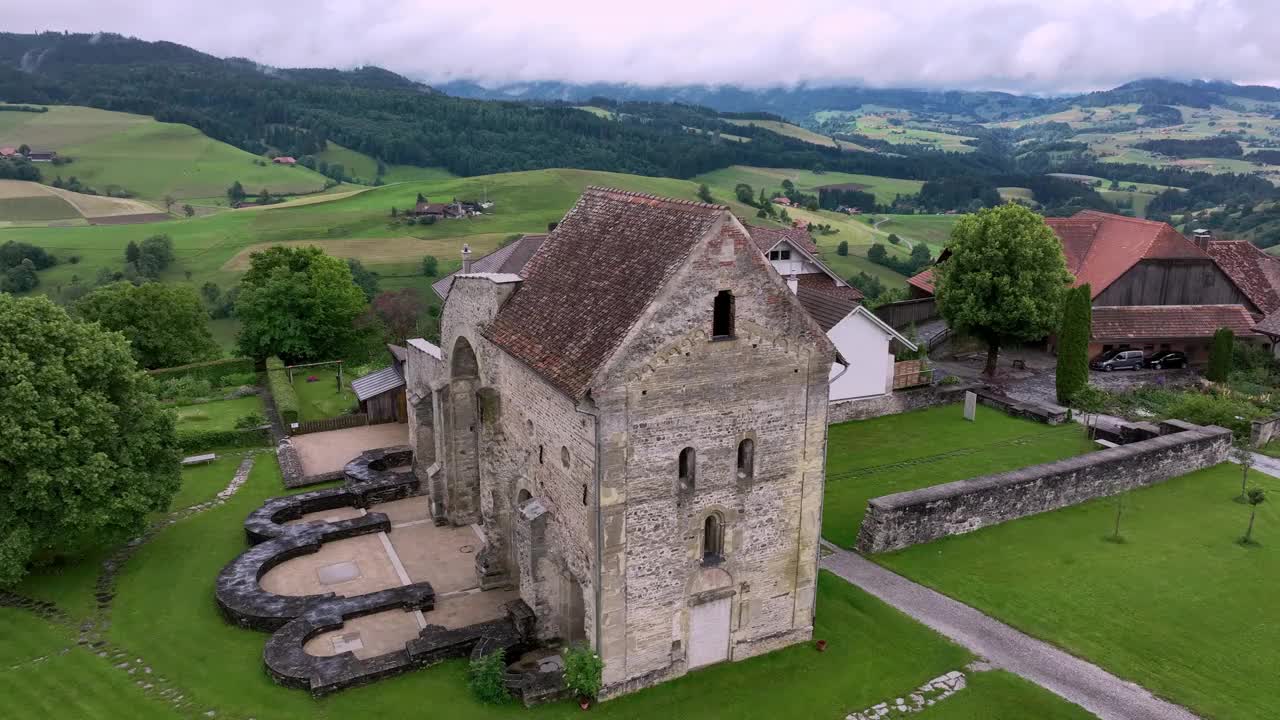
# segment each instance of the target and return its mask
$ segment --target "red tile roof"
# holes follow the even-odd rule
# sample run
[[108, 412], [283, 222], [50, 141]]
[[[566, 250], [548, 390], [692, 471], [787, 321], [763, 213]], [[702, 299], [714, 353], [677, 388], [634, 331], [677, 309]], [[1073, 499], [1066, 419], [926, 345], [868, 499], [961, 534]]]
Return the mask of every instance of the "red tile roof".
[[936, 289], [935, 287], [934, 268], [930, 267], [907, 279], [907, 283], [930, 294], [934, 294]]
[[1106, 306], [1093, 308], [1091, 336], [1095, 340], [1134, 340], [1211, 337], [1219, 328], [1228, 327], [1238, 335], [1251, 334], [1255, 323], [1252, 316], [1243, 305], [1149, 305], [1145, 306]]
[[1280, 312], [1275, 312], [1258, 322], [1254, 329], [1257, 332], [1263, 333], [1272, 337], [1280, 337]]
[[675, 200], [607, 188], [589, 187], [525, 267], [525, 280], [483, 331], [484, 335], [547, 379], [571, 398], [581, 398], [597, 370], [605, 363], [672, 273], [686, 261], [697, 242], [730, 217], [725, 206]]
[[856, 303], [861, 301], [864, 297], [858, 289], [844, 284], [838, 284], [830, 277], [824, 274], [813, 273], [796, 276], [800, 289], [809, 291], [821, 293]]
[[1233, 241], [1210, 241], [1207, 252], [1222, 269], [1259, 310], [1268, 315], [1280, 310], [1280, 259], [1267, 254], [1250, 242], [1237, 240]]
[[[471, 273], [506, 273], [522, 275], [526, 265], [546, 239], [547, 234], [526, 234], [488, 254], [473, 261], [471, 267]], [[442, 299], [446, 300], [458, 271], [445, 276], [431, 284], [433, 291]]]
[[812, 255], [818, 256], [821, 252], [806, 228], [795, 227], [783, 228], [772, 228], [760, 226], [747, 225], [752, 241], [765, 254], [780, 242], [785, 241], [794, 246], [801, 248]]
[[1076, 276], [1076, 285], [1089, 283], [1095, 298], [1142, 259], [1210, 259], [1206, 253], [1166, 223], [1144, 220], [1086, 209], [1069, 218], [1046, 218], [1045, 222], [1053, 229], [1062, 242], [1068, 268]]

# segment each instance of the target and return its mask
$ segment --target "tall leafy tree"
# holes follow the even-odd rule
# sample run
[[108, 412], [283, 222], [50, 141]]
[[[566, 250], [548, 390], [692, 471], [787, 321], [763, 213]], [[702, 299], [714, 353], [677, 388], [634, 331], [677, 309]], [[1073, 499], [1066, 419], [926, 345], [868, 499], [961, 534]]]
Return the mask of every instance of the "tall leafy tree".
[[119, 332], [128, 340], [131, 351], [138, 364], [146, 368], [171, 367], [216, 357], [220, 352], [208, 329], [208, 313], [196, 291], [187, 285], [171, 285], [149, 282], [137, 286], [124, 282], [104, 286], [82, 297], [74, 306], [74, 313], [85, 320], [98, 323], [104, 329]]
[[1064, 309], [1058, 337], [1057, 349], [1056, 388], [1058, 402], [1068, 406], [1077, 394], [1088, 385], [1088, 345], [1091, 332], [1091, 289], [1088, 283], [1065, 292]]
[[993, 377], [996, 373], [1000, 348], [1007, 343], [1033, 341], [1045, 337], [1057, 327], [1064, 293], [1072, 278], [1067, 269], [1060, 243], [1041, 216], [1021, 205], [1007, 204], [974, 213], [961, 219], [951, 233], [951, 258], [935, 267], [939, 311], [952, 330], [981, 340], [987, 347], [986, 376]]
[[20, 581], [31, 565], [47, 562], [88, 548], [114, 544], [142, 531], [150, 514], [166, 508], [179, 486], [179, 453], [172, 416], [159, 406], [149, 377], [138, 369], [123, 336], [75, 319], [44, 297], [19, 298], [0, 293], [0, 587]]
[[235, 313], [243, 325], [237, 342], [242, 355], [260, 358], [276, 354], [289, 361], [325, 359], [340, 355], [351, 346], [357, 335], [353, 322], [362, 312], [366, 304], [364, 293], [353, 281], [350, 269], [344, 261], [327, 255], [317, 247], [295, 247], [276, 246], [252, 254], [250, 268], [241, 280], [240, 291], [235, 303]]
[[388, 340], [399, 343], [414, 335], [420, 319], [425, 313], [425, 304], [417, 290], [412, 288], [404, 288], [398, 291], [390, 291], [384, 292], [375, 297], [371, 305], [371, 311], [386, 329]]

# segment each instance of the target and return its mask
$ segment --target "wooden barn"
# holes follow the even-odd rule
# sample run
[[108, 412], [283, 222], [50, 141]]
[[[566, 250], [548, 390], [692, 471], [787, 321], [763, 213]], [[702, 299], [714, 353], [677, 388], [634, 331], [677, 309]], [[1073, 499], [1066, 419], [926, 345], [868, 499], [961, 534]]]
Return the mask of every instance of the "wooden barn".
[[390, 367], [382, 369], [353, 380], [351, 386], [359, 403], [359, 412], [367, 414], [369, 423], [407, 422], [406, 389], [403, 368], [406, 355], [405, 348], [394, 345], [387, 345], [393, 357], [393, 363]]

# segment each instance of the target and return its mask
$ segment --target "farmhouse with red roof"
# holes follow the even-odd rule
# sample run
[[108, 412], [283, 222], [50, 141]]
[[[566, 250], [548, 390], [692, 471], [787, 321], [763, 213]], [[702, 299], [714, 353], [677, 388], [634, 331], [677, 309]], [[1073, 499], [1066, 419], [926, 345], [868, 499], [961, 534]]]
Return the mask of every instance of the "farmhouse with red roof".
[[[1128, 347], [1149, 351], [1178, 350], [1186, 352], [1193, 363], [1207, 360], [1209, 342], [1216, 329], [1229, 327], [1247, 338], [1254, 337], [1254, 323], [1280, 308], [1280, 262], [1246, 243], [1213, 241], [1206, 236], [1193, 241], [1165, 223], [1088, 210], [1066, 218], [1045, 218], [1046, 223], [1061, 241], [1066, 263], [1077, 284], [1090, 284], [1094, 308], [1090, 351], [1092, 355], [1108, 349]], [[931, 297], [937, 291], [932, 267], [907, 280], [913, 297]], [[950, 255], [944, 251], [937, 262], [943, 262]]]

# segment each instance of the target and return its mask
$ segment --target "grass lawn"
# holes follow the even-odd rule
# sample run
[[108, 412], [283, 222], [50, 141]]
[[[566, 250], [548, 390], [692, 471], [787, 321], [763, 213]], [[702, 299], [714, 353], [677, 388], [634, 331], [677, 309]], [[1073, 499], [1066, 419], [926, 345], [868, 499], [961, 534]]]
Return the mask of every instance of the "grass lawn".
[[243, 459], [243, 452], [235, 451], [218, 452], [219, 457], [212, 462], [199, 465], [184, 467], [182, 471], [182, 483], [178, 492], [170, 504], [170, 510], [182, 509], [211, 499], [228, 485]]
[[237, 357], [237, 339], [240, 329], [240, 321], [235, 318], [210, 319], [208, 326], [215, 342], [222, 350], [226, 357]]
[[[314, 701], [307, 693], [275, 686], [262, 670], [261, 652], [268, 635], [229, 626], [212, 603], [213, 581], [222, 566], [245, 548], [241, 519], [268, 497], [280, 493], [280, 474], [273, 455], [260, 454], [247, 484], [227, 504], [173, 524], [141, 548], [120, 571], [108, 637], [194, 702], [197, 717], [211, 710], [220, 718], [339, 720], [346, 717], [421, 718], [423, 698], [458, 719], [582, 717], [575, 704], [563, 703], [527, 710], [515, 704], [494, 707], [475, 703], [465, 686], [465, 662], [454, 661]], [[835, 718], [905, 694], [928, 679], [971, 662], [970, 654], [836, 577], [825, 573], [820, 577], [817, 635], [830, 643], [825, 655], [803, 645], [739, 663], [721, 665], [595, 707], [592, 714], [607, 718], [769, 718], [804, 716]], [[69, 646], [69, 632], [19, 611], [0, 609], [0, 634], [7, 639], [0, 651], [0, 690], [10, 717], [56, 720], [79, 718], [173, 718], [165, 702], [143, 694], [112, 662], [78, 647], [40, 663], [7, 667]], [[921, 714], [922, 720], [960, 720], [969, 718], [1079, 720], [1090, 716], [1042, 690], [1001, 672], [971, 674], [968, 689]], [[71, 602], [70, 612], [79, 619], [91, 609]]]
[[821, 146], [834, 148], [839, 147], [839, 143], [829, 136], [819, 134], [796, 125], [784, 122], [753, 119], [727, 119], [728, 123], [740, 126], [754, 126], [765, 129], [784, 136]]
[[[1131, 680], [1206, 717], [1240, 720], [1273, 718], [1280, 681], [1271, 669], [1280, 666], [1280, 624], [1273, 601], [1280, 592], [1280, 510], [1273, 500], [1259, 507], [1255, 537], [1259, 544], [1246, 548], [1236, 543], [1248, 523], [1249, 509], [1234, 500], [1240, 489], [1240, 468], [1224, 464], [1126, 494], [1121, 543], [1109, 542], [1118, 500], [1107, 498], [875, 557], [878, 562]], [[1250, 481], [1280, 498], [1280, 481], [1254, 470]]]
[[[322, 366], [314, 368], [302, 368], [294, 371], [293, 384], [300, 401], [300, 421], [319, 420], [338, 416], [353, 411], [357, 404], [356, 397], [349, 387], [353, 378], [350, 372], [344, 371], [342, 392], [337, 392], [337, 369], [332, 366]], [[307, 382], [307, 377], [317, 377], [316, 382]]]
[[178, 421], [177, 429], [180, 434], [184, 431], [234, 430], [236, 421], [241, 417], [255, 413], [259, 415], [264, 415], [261, 399], [257, 396], [249, 396], [230, 400], [222, 400], [198, 404], [175, 407]]
[[1052, 427], [1012, 417], [980, 405], [974, 423], [963, 419], [961, 405], [949, 405], [907, 413], [834, 425], [829, 428], [826, 485], [823, 518], [823, 537], [839, 546], [852, 548], [869, 499], [875, 497], [1071, 457], [1095, 449], [1080, 426], [1073, 423]]

